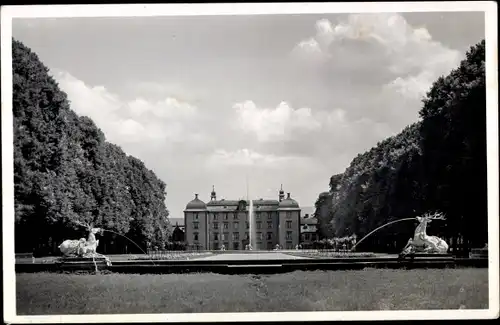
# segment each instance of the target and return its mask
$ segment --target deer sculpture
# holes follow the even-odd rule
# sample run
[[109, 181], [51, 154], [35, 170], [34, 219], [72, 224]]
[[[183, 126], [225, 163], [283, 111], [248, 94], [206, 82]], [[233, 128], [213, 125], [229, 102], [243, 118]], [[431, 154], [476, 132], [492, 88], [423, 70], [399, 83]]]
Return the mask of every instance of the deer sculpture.
[[436, 236], [430, 236], [426, 234], [427, 225], [434, 220], [446, 220], [443, 214], [437, 213], [432, 214], [428, 213], [422, 216], [416, 217], [419, 223], [415, 230], [413, 238], [410, 238], [408, 242], [400, 255], [404, 255], [417, 252], [434, 253], [442, 254], [447, 253], [449, 247], [447, 243], [442, 239]]
[[73, 221], [77, 224], [84, 227], [88, 230], [89, 234], [87, 239], [81, 238], [78, 240], [66, 240], [60, 245], [58, 247], [65, 257], [66, 256], [91, 257], [104, 256], [96, 252], [99, 241], [96, 237], [96, 234], [102, 234], [104, 230], [100, 228], [94, 228], [93, 226], [77, 221]]

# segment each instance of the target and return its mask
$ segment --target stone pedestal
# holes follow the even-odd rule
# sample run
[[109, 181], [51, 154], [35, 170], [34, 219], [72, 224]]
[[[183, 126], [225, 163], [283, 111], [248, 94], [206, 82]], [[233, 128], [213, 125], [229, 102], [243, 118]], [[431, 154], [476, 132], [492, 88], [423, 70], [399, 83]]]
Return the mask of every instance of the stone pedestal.
[[470, 250], [472, 251], [469, 253], [469, 257], [472, 258], [488, 258], [488, 248], [475, 248]]
[[450, 260], [454, 259], [453, 255], [449, 253], [442, 254], [438, 253], [411, 253], [407, 255], [399, 255], [400, 259], [408, 259], [415, 260], [422, 259], [427, 260], [429, 259]]
[[95, 270], [96, 268], [99, 270], [105, 269], [109, 266], [111, 266], [111, 262], [108, 258], [104, 257], [60, 257], [56, 262], [62, 269], [87, 270]]

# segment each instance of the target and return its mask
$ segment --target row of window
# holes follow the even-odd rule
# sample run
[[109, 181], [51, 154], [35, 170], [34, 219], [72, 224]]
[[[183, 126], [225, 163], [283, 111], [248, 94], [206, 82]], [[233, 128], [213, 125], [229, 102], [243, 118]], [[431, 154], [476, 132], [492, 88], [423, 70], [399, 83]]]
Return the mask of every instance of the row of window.
[[[217, 241], [221, 240], [224, 241], [228, 240], [229, 237], [229, 233], [223, 233], [221, 234], [217, 233], [213, 233], [212, 236], [213, 241]], [[232, 241], [236, 241], [240, 239], [239, 233], [232, 233]], [[293, 232], [289, 231], [287, 231], [285, 237], [286, 240], [292, 240], [292, 236]], [[266, 237], [267, 240], [272, 240], [273, 236], [273, 232], [267, 232]], [[198, 242], [199, 238], [199, 233], [195, 232], [194, 234], [193, 232], [193, 240]], [[263, 234], [259, 232], [255, 234], [258, 241], [263, 239]], [[249, 240], [249, 234], [245, 232], [245, 240]]]
[[[228, 212], [221, 212], [219, 213], [209, 213], [209, 217], [211, 217], [213, 221], [214, 220], [219, 220], [219, 215], [222, 215], [222, 219], [225, 220], [233, 219], [234, 220], [238, 220], [238, 213]], [[267, 219], [272, 219], [273, 213], [271, 212], [255, 212], [255, 217], [257, 220], [262, 218], [262, 216], [267, 217]], [[289, 211], [288, 210], [286, 213], [286, 218], [291, 218], [293, 214]], [[200, 219], [199, 218], [199, 212], [198, 214], [197, 212], [193, 214], [193, 218], [196, 220]], [[246, 219], [246, 214], [245, 217]]]
[[[292, 221], [286, 221], [286, 228], [288, 229], [292, 229]], [[232, 225], [235, 230], [239, 229], [239, 222], [233, 222]], [[199, 229], [199, 222], [193, 222], [193, 229]], [[262, 222], [256, 222], [256, 229], [262, 229]], [[219, 229], [219, 223], [215, 222], [212, 224], [213, 229]], [[222, 222], [223, 229], [229, 229], [229, 223], [225, 222], [223, 224]], [[267, 229], [272, 229], [273, 227], [273, 223], [271, 222], [267, 222]], [[245, 224], [246, 229], [249, 229], [249, 222], [245, 222], [246, 226]]]

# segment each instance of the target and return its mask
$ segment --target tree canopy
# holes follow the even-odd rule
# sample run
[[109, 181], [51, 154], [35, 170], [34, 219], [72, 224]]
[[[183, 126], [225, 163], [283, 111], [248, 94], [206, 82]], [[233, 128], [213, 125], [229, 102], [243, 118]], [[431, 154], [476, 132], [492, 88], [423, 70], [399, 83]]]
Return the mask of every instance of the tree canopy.
[[[13, 100], [14, 134], [14, 165], [16, 250], [24, 251], [52, 245], [72, 236], [82, 235], [86, 232], [74, 220], [100, 227], [125, 235], [144, 247], [148, 242], [152, 245], [161, 246], [168, 240], [168, 211], [165, 205], [166, 184], [161, 180], [137, 158], [126, 155], [120, 147], [106, 141], [104, 134], [89, 117], [77, 115], [71, 108], [66, 94], [60, 90], [58, 84], [34, 52], [17, 40], [13, 40]], [[121, 240], [111, 233], [103, 238], [103, 243]]]
[[[427, 94], [419, 113], [420, 121], [406, 127], [398, 135], [385, 139], [370, 150], [355, 157], [344, 173], [332, 177], [329, 191], [320, 194], [316, 204], [316, 214], [319, 224], [319, 235], [326, 238], [354, 235], [362, 236], [379, 226], [393, 220], [406, 217], [413, 217], [429, 211], [440, 211], [447, 215], [447, 221], [434, 229], [445, 237], [463, 236], [470, 245], [483, 246], [487, 239], [486, 115], [485, 60], [485, 40], [470, 48], [459, 67], [435, 81]], [[387, 241], [407, 240], [413, 230], [412, 225], [399, 224], [395, 230], [384, 233]]]

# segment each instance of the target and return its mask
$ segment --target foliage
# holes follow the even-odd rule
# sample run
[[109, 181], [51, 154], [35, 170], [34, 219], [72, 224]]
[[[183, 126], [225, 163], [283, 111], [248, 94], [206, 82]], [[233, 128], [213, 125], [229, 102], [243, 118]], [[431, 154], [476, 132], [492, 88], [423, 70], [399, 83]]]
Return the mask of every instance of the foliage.
[[[485, 54], [485, 40], [469, 50], [458, 68], [452, 71], [448, 76], [439, 78], [432, 86], [425, 99], [420, 113], [421, 121], [408, 126], [397, 135], [386, 139], [370, 150], [355, 157], [343, 174], [332, 176], [329, 192], [321, 193], [316, 203], [316, 215], [321, 238], [341, 237], [356, 234], [359, 239], [375, 228], [395, 219], [417, 216], [428, 211], [441, 211], [448, 216], [448, 222], [432, 224], [435, 233], [449, 237], [462, 235], [474, 245], [482, 246], [487, 239], [486, 147]], [[405, 242], [413, 230], [412, 223], [399, 223], [381, 231], [380, 236], [366, 241], [364, 245], [381, 246]]]
[[[167, 241], [168, 213], [165, 204], [165, 184], [138, 159], [125, 154], [120, 147], [105, 141], [105, 136], [89, 117], [78, 115], [72, 111], [66, 94], [60, 90], [57, 83], [35, 53], [18, 41], [13, 40], [13, 100], [14, 132], [14, 167], [16, 251], [28, 251], [47, 244], [51, 250], [63, 240], [72, 236], [84, 236], [86, 230], [77, 225], [74, 220], [102, 227], [128, 236], [144, 246], [147, 241], [156, 244]], [[109, 236], [102, 237], [100, 246], [117, 238], [109, 232]]]

